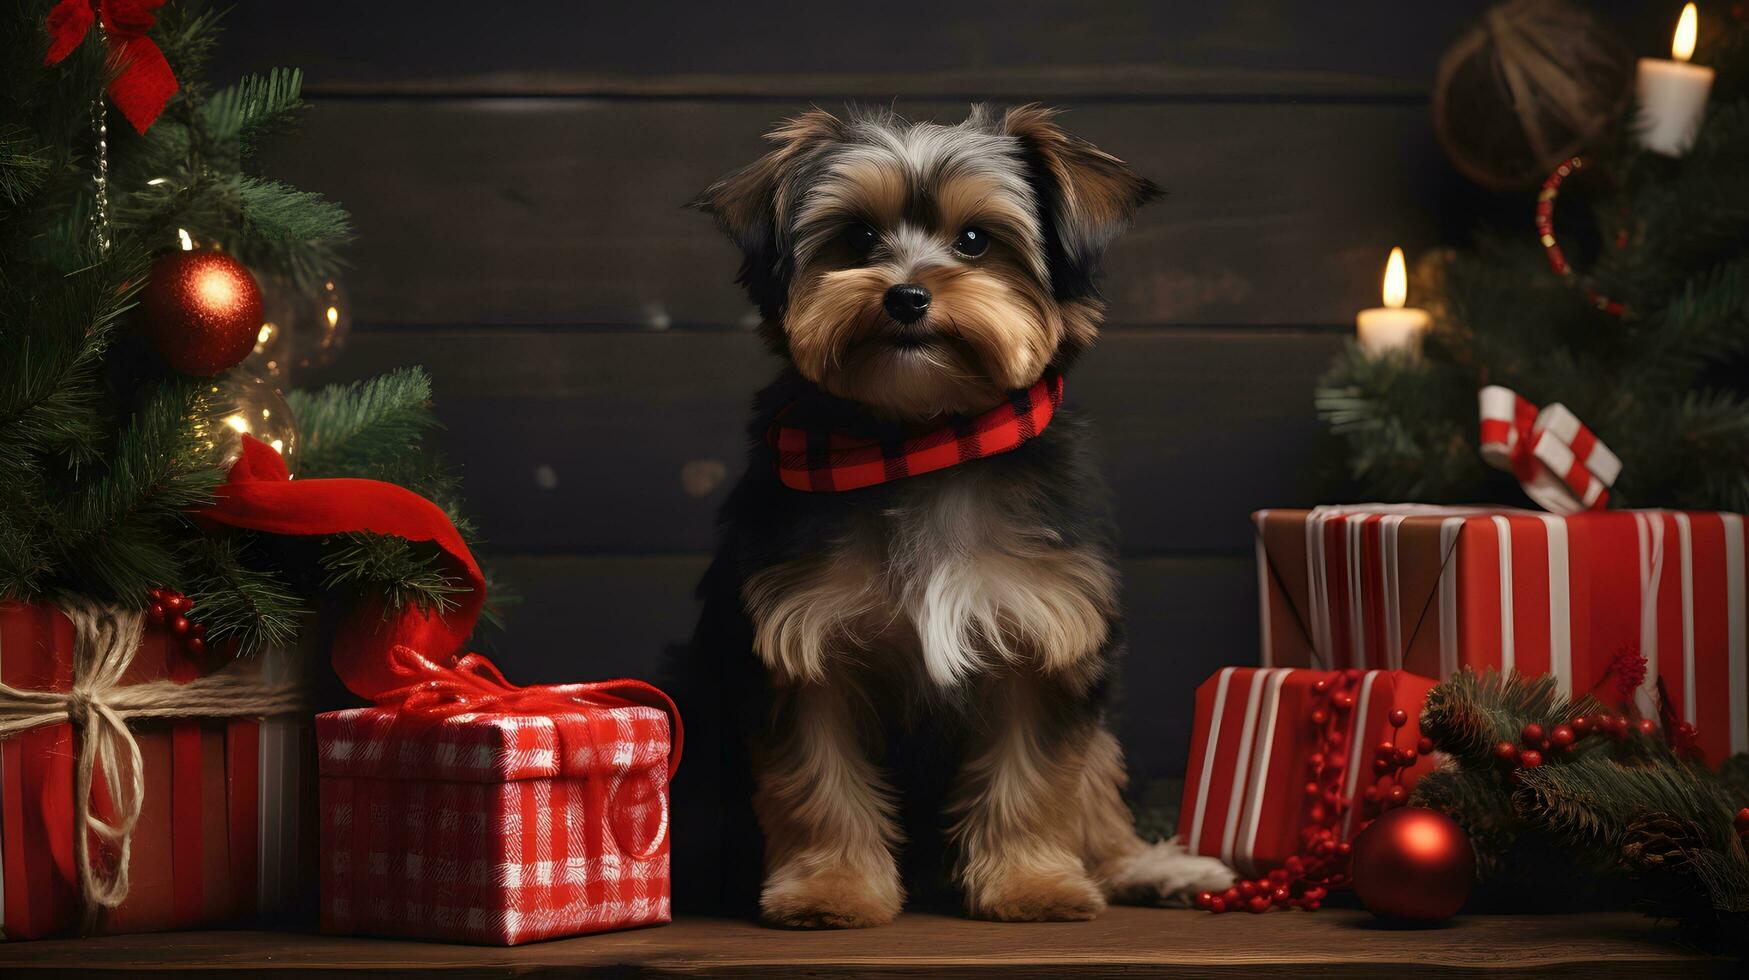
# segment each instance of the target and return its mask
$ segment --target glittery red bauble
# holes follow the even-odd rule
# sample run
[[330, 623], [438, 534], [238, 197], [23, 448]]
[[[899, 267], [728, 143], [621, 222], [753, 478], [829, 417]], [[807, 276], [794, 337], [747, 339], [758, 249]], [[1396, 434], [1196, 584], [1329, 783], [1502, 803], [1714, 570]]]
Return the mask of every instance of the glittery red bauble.
[[181, 251], [168, 254], [155, 262], [139, 299], [144, 331], [152, 347], [176, 372], [196, 376], [212, 376], [233, 366], [249, 354], [255, 344], [263, 322], [261, 292], [252, 275], [239, 261], [222, 253], [210, 251]]
[[1452, 917], [1462, 906], [1474, 885], [1476, 873], [1474, 852], [1463, 830], [1446, 815], [1423, 807], [1405, 807], [1383, 813], [1352, 844], [1352, 875], [1354, 891], [1368, 910], [1383, 919], [1407, 923], [1433, 923]]

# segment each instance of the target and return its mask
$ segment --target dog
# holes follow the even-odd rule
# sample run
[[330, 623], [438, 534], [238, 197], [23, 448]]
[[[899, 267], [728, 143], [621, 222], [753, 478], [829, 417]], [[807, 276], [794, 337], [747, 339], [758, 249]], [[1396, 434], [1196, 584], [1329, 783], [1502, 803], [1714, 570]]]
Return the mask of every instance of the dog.
[[[1095, 282], [1104, 250], [1158, 189], [1115, 157], [1061, 130], [1052, 110], [1031, 104], [1001, 113], [979, 105], [958, 125], [905, 121], [888, 110], [808, 111], [775, 127], [767, 154], [711, 185], [696, 201], [743, 252], [739, 281], [762, 315], [761, 335], [785, 363], [781, 376], [756, 397], [748, 469], [723, 506], [718, 552], [700, 588], [706, 606], [693, 647], [723, 665], [701, 669], [724, 713], [705, 712], [746, 747], [749, 793], [764, 847], [758, 909], [765, 922], [786, 927], [864, 927], [892, 922], [907, 898], [896, 854], [909, 834], [900, 812], [913, 786], [898, 785], [890, 759], [895, 738], [911, 739], [911, 757], [947, 770], [943, 820], [955, 881], [970, 916], [998, 920], [1085, 920], [1114, 902], [1161, 903], [1229, 885], [1233, 874], [1219, 862], [1138, 837], [1122, 794], [1127, 780], [1119, 744], [1104, 722], [1105, 691], [1124, 643], [1109, 511], [1084, 422], [1060, 402], [1065, 371], [1094, 342], [1103, 313]], [[749, 846], [728, 839], [719, 857], [730, 863]]]

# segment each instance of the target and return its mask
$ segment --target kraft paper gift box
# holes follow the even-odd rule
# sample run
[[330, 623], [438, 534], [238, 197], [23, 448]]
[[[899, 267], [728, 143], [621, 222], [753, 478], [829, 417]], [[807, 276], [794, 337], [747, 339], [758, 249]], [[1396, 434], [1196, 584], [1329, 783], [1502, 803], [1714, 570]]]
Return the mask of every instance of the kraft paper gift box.
[[1749, 666], [1746, 661], [1744, 518], [1732, 513], [1594, 510], [1567, 516], [1513, 509], [1370, 504], [1305, 510], [1265, 510], [1255, 514], [1263, 665], [1402, 669], [1442, 679], [1465, 667], [1554, 674], [1564, 695], [1592, 692], [1610, 700], [1609, 663], [1622, 649], [1635, 649], [1647, 659], [1647, 676], [1635, 699], [1642, 713], [1655, 718], [1656, 683], [1662, 676], [1678, 716], [1698, 729], [1699, 746], [1711, 764], [1749, 748]]
[[[126, 735], [107, 728], [100, 737], [137, 741], [143, 766], [139, 818], [132, 830], [125, 898], [113, 909], [88, 909], [73, 836], [84, 816], [76, 804], [76, 763], [86, 739], [93, 737], [88, 716], [75, 725], [62, 710], [62, 720], [28, 727], [0, 741], [0, 918], [6, 939], [27, 939], [86, 931], [117, 933], [193, 928], [294, 911], [315, 885], [315, 781], [313, 736], [308, 716], [206, 717], [128, 721]], [[307, 650], [272, 651], [234, 664], [197, 662], [184, 658], [178, 641], [164, 631], [145, 631], [113, 687], [92, 691], [75, 652], [82, 639], [69, 616], [51, 605], [0, 602], [0, 684], [26, 696], [23, 704], [0, 693], [0, 715], [21, 719], [44, 708], [32, 695], [83, 688], [93, 702], [118, 700], [127, 689], [158, 682], [168, 702], [222, 668], [258, 679], [284, 699], [306, 700], [311, 662]], [[97, 817], [114, 822], [123, 802], [100, 763], [92, 781], [92, 806]], [[100, 883], [114, 883], [114, 850], [90, 845]]]

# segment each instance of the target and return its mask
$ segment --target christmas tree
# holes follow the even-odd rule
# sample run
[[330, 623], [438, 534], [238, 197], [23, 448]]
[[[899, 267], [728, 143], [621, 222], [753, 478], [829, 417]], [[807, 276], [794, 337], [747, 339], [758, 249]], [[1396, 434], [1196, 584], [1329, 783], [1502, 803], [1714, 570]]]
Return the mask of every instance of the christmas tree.
[[163, 614], [187, 611], [203, 644], [239, 653], [292, 640], [302, 614], [331, 593], [380, 597], [389, 607], [443, 608], [465, 587], [431, 544], [360, 532], [305, 540], [216, 527], [191, 515], [214, 499], [248, 433], [280, 451], [297, 479], [357, 475], [401, 484], [437, 501], [454, 517], [458, 487], [422, 444], [434, 425], [428, 379], [416, 368], [355, 385], [279, 395], [283, 372], [267, 346], [278, 328], [262, 319], [259, 290], [290, 303], [323, 303], [330, 328], [342, 315], [332, 294], [351, 226], [341, 206], [253, 172], [262, 140], [288, 129], [302, 109], [299, 72], [280, 69], [215, 89], [201, 81], [202, 64], [219, 39], [219, 16], [195, 2], [143, 3], [113, 17], [109, 5], [45, 1], [8, 4], [0, 37], [0, 458], [0, 600], [49, 601], [78, 595]]
[[[1351, 343], [1322, 381], [1316, 404], [1345, 446], [1349, 473], [1367, 498], [1442, 502], [1521, 501], [1512, 482], [1486, 468], [1477, 451], [1477, 392], [1485, 385], [1504, 385], [1536, 404], [1564, 403], [1626, 463], [1612, 496], [1621, 506], [1671, 506], [1695, 509], [1749, 511], [1749, 200], [1749, 24], [1739, 3], [1729, 13], [1702, 18], [1693, 62], [1716, 71], [1710, 102], [1691, 148], [1678, 157], [1643, 148], [1636, 124], [1643, 107], [1631, 108], [1603, 127], [1564, 182], [1546, 186], [1538, 200], [1543, 227], [1535, 227], [1530, 202], [1525, 203], [1522, 225], [1482, 232], [1468, 251], [1435, 254], [1419, 264], [1410, 295], [1434, 317], [1421, 355], [1396, 352], [1374, 358]], [[1632, 78], [1632, 67], [1624, 64], [1609, 77]]]

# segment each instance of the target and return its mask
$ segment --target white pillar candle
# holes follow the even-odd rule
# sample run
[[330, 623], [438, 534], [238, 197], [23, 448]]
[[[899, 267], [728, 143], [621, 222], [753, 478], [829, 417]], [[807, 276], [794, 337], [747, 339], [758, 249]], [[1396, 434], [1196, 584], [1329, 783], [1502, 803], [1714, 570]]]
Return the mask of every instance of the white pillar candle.
[[1638, 63], [1637, 90], [1640, 114], [1636, 120], [1636, 132], [1642, 144], [1649, 150], [1671, 156], [1681, 156], [1690, 149], [1705, 109], [1714, 75], [1713, 69], [1688, 63], [1695, 48], [1697, 17], [1696, 5], [1688, 3], [1683, 10], [1672, 43], [1672, 59], [1641, 58]]
[[1431, 317], [1425, 310], [1406, 306], [1407, 280], [1402, 248], [1393, 248], [1387, 263], [1382, 289], [1383, 307], [1366, 309], [1359, 312], [1356, 319], [1358, 344], [1370, 356], [1376, 358], [1390, 351], [1400, 351], [1412, 354], [1419, 353], [1422, 336], [1430, 326]]

